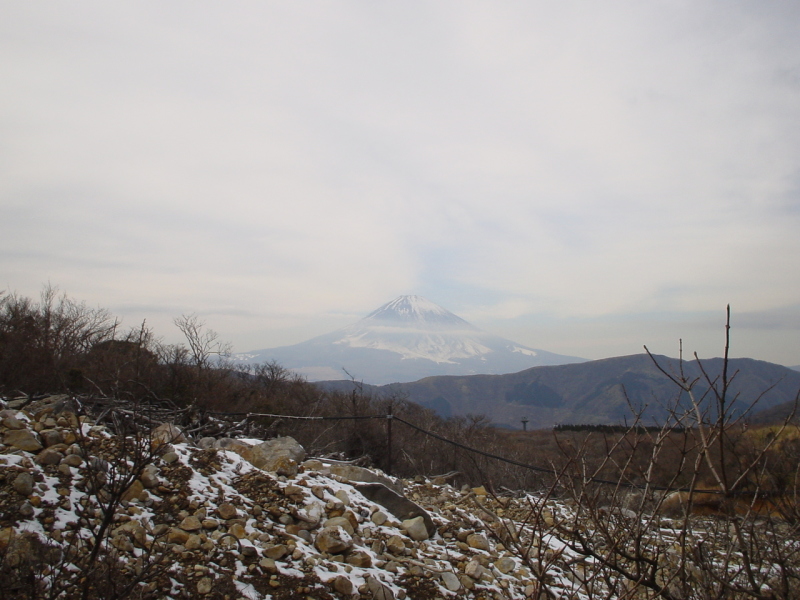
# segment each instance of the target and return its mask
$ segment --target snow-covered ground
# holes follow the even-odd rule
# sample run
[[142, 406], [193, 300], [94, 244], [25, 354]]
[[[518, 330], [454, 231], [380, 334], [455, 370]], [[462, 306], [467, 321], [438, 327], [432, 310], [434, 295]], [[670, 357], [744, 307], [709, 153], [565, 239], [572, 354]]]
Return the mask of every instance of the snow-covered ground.
[[[676, 565], [703, 547], [703, 560], [732, 580], [743, 575], [737, 553], [714, 555], [714, 540], [729, 534], [727, 525], [712, 521], [685, 529], [683, 522], [622, 508], [603, 508], [594, 517], [575, 503], [540, 494], [493, 496], [483, 488], [454, 488], [446, 478], [398, 480], [378, 471], [305, 456], [292, 439], [188, 440], [169, 427], [154, 436], [121, 437], [85, 418], [59, 411], [57, 402], [44, 401], [25, 410], [0, 409], [0, 575], [20, 598], [43, 597], [48, 589], [60, 588], [60, 598], [76, 598], [84, 576], [92, 581], [94, 597], [106, 597], [111, 586], [133, 585], [143, 598], [276, 599], [302, 598], [483, 599], [652, 597], [652, 592], [617, 577], [603, 556], [612, 556], [621, 568], [631, 569], [624, 556], [636, 552], [628, 532], [640, 531], [645, 560], [656, 560], [656, 584], [668, 586]], [[110, 527], [101, 539], [100, 559], [112, 577], [103, 580], [89, 556], [106, 516]], [[759, 577], [769, 582], [776, 568], [762, 561]], [[122, 487], [114, 488], [134, 466], [138, 477]], [[785, 552], [798, 552], [796, 538], [785, 538]], [[153, 445], [166, 430], [172, 443]], [[118, 502], [112, 502], [115, 488], [122, 493]], [[588, 543], [595, 555], [580, 547]]]

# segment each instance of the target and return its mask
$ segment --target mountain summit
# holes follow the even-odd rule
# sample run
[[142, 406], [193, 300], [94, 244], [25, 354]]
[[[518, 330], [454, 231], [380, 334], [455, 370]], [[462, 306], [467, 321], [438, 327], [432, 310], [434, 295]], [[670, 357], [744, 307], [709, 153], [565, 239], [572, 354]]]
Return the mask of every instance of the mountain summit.
[[375, 310], [362, 320], [362, 322], [371, 322], [416, 323], [423, 323], [429, 326], [460, 327], [475, 330], [476, 328], [463, 319], [444, 308], [420, 296], [412, 295], [402, 295]]
[[419, 296], [401, 296], [379, 308], [360, 321], [342, 330], [340, 339], [333, 343], [354, 348], [370, 348], [376, 350], [385, 350], [398, 354], [404, 359], [425, 359], [438, 363], [453, 363], [461, 359], [479, 356], [493, 351], [481, 341], [482, 332], [463, 319], [434, 303]]
[[237, 355], [236, 359], [245, 362], [263, 362], [272, 360], [304, 375], [312, 381], [348, 378], [348, 374], [366, 383], [379, 384], [414, 381], [432, 375], [498, 374], [515, 372], [534, 366], [584, 362], [579, 358], [559, 355], [527, 347], [483, 331], [444, 308], [420, 296], [405, 295], [388, 302], [357, 322], [340, 330], [295, 345], [255, 351]]

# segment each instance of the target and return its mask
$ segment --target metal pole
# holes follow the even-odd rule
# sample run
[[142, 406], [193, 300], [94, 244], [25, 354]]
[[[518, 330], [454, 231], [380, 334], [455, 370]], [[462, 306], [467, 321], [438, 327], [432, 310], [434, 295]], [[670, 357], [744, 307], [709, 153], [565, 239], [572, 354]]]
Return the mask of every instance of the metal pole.
[[388, 412], [386, 416], [387, 422], [387, 474], [391, 475], [392, 469], [392, 431], [393, 413], [392, 404], [389, 404], [388, 408]]

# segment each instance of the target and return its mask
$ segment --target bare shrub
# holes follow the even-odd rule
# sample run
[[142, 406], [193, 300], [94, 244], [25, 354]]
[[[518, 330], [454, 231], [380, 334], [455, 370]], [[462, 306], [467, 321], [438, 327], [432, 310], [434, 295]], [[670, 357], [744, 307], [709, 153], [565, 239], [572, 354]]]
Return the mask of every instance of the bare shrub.
[[[44, 540], [36, 533], [28, 532], [17, 535], [0, 556], [0, 571], [5, 583], [0, 589], [0, 597], [17, 600], [59, 599], [72, 600], [104, 599], [111, 600], [152, 597], [146, 584], [157, 579], [170, 568], [172, 559], [163, 540], [145, 533], [145, 528], [136, 521], [124, 522], [119, 519], [127, 502], [142, 488], [137, 486], [144, 471], [171, 442], [163, 433], [157, 435], [140, 425], [139, 415], [121, 412], [113, 420], [115, 434], [110, 435], [69, 413], [75, 425], [72, 429], [75, 439], [73, 447], [83, 459], [74, 487], [81, 492], [79, 499], [70, 505], [75, 518], [57, 538]], [[124, 554], [125, 546], [138, 546], [136, 559], [132, 563]]]
[[724, 357], [720, 374], [711, 373], [695, 354], [703, 378], [688, 378], [682, 368], [676, 373], [661, 370], [676, 388], [676, 397], [667, 403], [669, 417], [660, 428], [643, 428], [635, 413], [632, 426], [620, 434], [594, 433], [557, 439], [561, 454], [548, 487], [526, 497], [529, 507], [521, 521], [486, 518], [495, 533], [531, 570], [538, 582], [536, 597], [550, 599], [564, 594], [551, 586], [555, 574], [569, 577], [576, 595], [585, 598], [663, 598], [668, 600], [722, 598], [792, 599], [800, 595], [800, 538], [797, 519], [796, 462], [787, 467], [787, 459], [796, 455], [798, 433], [785, 422], [766, 431], [749, 431], [742, 415], [733, 414], [728, 390], [737, 373], [728, 373], [730, 316], [728, 312]]

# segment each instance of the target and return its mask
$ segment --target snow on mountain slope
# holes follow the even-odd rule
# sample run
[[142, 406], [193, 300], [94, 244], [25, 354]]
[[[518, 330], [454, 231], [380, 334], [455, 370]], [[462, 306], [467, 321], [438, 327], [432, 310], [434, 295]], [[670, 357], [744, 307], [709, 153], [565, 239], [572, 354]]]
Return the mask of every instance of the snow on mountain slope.
[[483, 333], [466, 321], [443, 308], [419, 296], [401, 296], [376, 310], [360, 321], [342, 330], [342, 337], [334, 343], [355, 348], [368, 348], [393, 352], [405, 359], [414, 358], [426, 359], [438, 363], [452, 363], [456, 360], [479, 356], [494, 351], [482, 341]]
[[377, 309], [364, 318], [360, 323], [372, 322], [424, 323], [430, 327], [442, 326], [450, 329], [454, 327], [477, 331], [475, 327], [451, 312], [440, 306], [420, 296], [414, 295], [400, 296]]
[[407, 295], [399, 297], [383, 305], [356, 323], [334, 332], [294, 345], [240, 354], [235, 357], [238, 361], [253, 363], [273, 360], [306, 376], [309, 380], [344, 379], [350, 375], [367, 383], [409, 382], [431, 375], [495, 374], [515, 372], [533, 366], [583, 362], [578, 358], [559, 355], [527, 347], [483, 331], [442, 307], [420, 296]]

